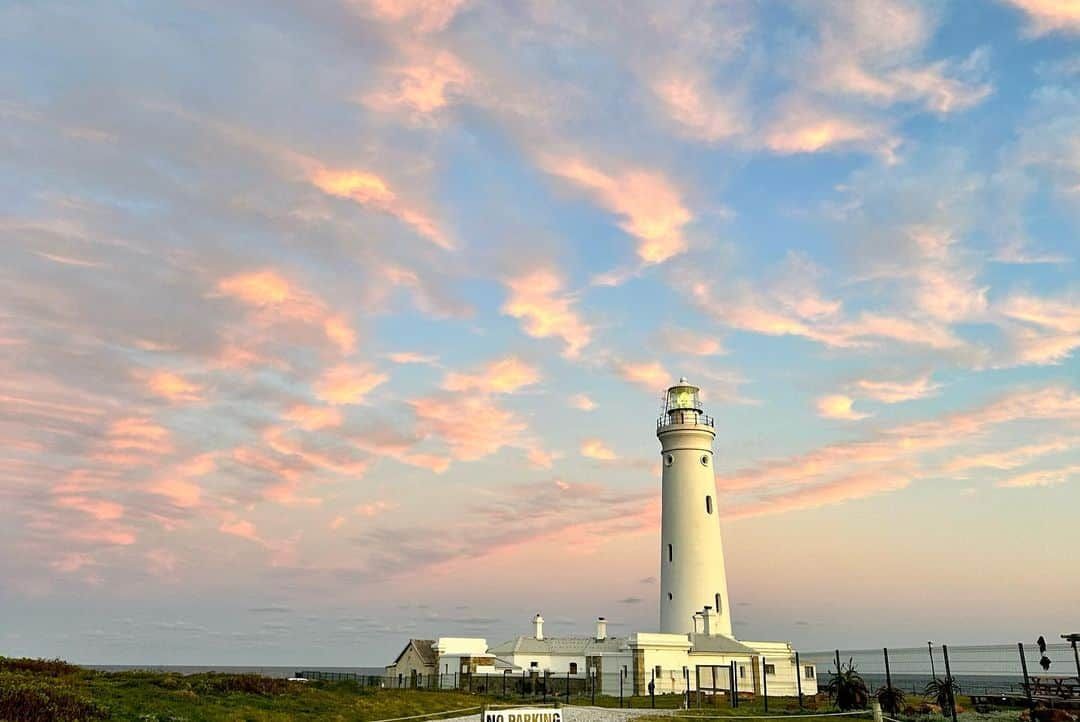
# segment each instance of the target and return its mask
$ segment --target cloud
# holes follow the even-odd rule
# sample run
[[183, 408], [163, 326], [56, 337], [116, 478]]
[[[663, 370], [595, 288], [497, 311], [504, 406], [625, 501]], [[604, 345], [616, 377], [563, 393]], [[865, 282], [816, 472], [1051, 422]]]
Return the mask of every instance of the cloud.
[[1002, 480], [996, 485], [1001, 488], [1019, 488], [1042, 487], [1060, 485], [1080, 477], [1080, 465], [1072, 465], [1061, 468], [1035, 471]]
[[471, 81], [471, 74], [456, 56], [444, 50], [438, 50], [428, 53], [414, 52], [406, 64], [400, 65], [389, 70], [383, 88], [365, 95], [363, 101], [368, 107], [380, 112], [402, 112], [415, 119], [432, 114], [450, 104], [454, 96], [462, 93]]
[[576, 359], [591, 340], [592, 328], [573, 307], [576, 298], [563, 292], [563, 283], [557, 274], [548, 270], [539, 269], [504, 281], [510, 294], [501, 309], [502, 313], [522, 321], [523, 331], [534, 338], [556, 337], [564, 342], [563, 356]]
[[1031, 36], [1038, 36], [1054, 32], [1073, 33], [1080, 33], [1080, 7], [1071, 0], [1001, 0], [1023, 11], [1028, 17], [1028, 25], [1024, 33]]
[[337, 427], [343, 423], [343, 416], [340, 409], [333, 407], [319, 407], [300, 404], [292, 407], [284, 414], [283, 418], [308, 431]]
[[541, 377], [537, 369], [514, 357], [507, 357], [489, 363], [476, 373], [448, 372], [441, 384], [445, 390], [458, 392], [481, 391], [488, 393], [512, 393], [525, 386], [532, 385], [540, 381]]
[[404, 24], [418, 34], [436, 33], [446, 28], [460, 10], [467, 5], [468, 0], [370, 0], [366, 2], [359, 0], [350, 0], [351, 5], [358, 8], [365, 8], [369, 13], [382, 22]]
[[612, 460], [616, 458], [616, 453], [602, 441], [594, 438], [583, 440], [579, 448], [581, 455], [590, 458], [600, 460]]
[[147, 386], [153, 394], [173, 402], [187, 402], [200, 401], [202, 389], [199, 385], [185, 379], [179, 375], [168, 371], [158, 371], [150, 374], [147, 379]]
[[312, 169], [309, 178], [310, 182], [320, 190], [329, 195], [350, 200], [393, 216], [414, 229], [419, 234], [444, 250], [452, 250], [454, 245], [428, 215], [401, 199], [384, 179], [372, 172], [356, 169], [333, 169], [319, 166]]
[[741, 115], [741, 101], [721, 94], [704, 79], [681, 72], [676, 72], [653, 80], [651, 88], [668, 116], [677, 123], [685, 134], [694, 139], [712, 143], [725, 140], [743, 134], [746, 130], [746, 118]]
[[240, 518], [232, 513], [228, 513], [222, 521], [219, 527], [219, 531], [226, 534], [235, 536], [252, 541], [261, 542], [254, 524], [249, 521]]
[[583, 393], [572, 395], [568, 400], [568, 406], [584, 411], [592, 411], [597, 408], [597, 404], [591, 397]]
[[334, 405], [357, 404], [364, 404], [366, 395], [389, 380], [389, 375], [378, 371], [366, 364], [343, 364], [327, 369], [315, 385], [314, 390], [317, 397], [321, 400]]
[[616, 374], [625, 380], [653, 391], [659, 391], [665, 389], [673, 382], [673, 378], [665, 368], [657, 361], [647, 362], [631, 362], [619, 360], [614, 360], [613, 365]]
[[1056, 439], [1047, 442], [1028, 444], [1001, 451], [995, 451], [979, 454], [968, 454], [954, 458], [945, 467], [946, 472], [960, 472], [970, 469], [988, 468], [1000, 470], [1009, 470], [1023, 466], [1042, 456], [1065, 451], [1073, 447], [1076, 439]]
[[620, 604], [634, 605], [642, 603], [642, 598], [638, 597], [630, 596], [616, 601]]
[[589, 193], [607, 210], [622, 217], [621, 229], [638, 239], [637, 255], [644, 264], [661, 263], [687, 250], [688, 244], [683, 234], [685, 226], [693, 220], [693, 215], [685, 206], [681, 194], [672, 181], [659, 172], [641, 169], [630, 169], [614, 175], [607, 174], [578, 157], [552, 157], [541, 158], [541, 166], [548, 172], [566, 180]]
[[931, 383], [929, 374], [906, 381], [900, 381], [861, 379], [854, 382], [853, 386], [860, 397], [889, 404], [899, 403], [934, 396], [940, 389], [941, 385]]
[[836, 394], [818, 398], [815, 403], [818, 414], [821, 418], [848, 420], [858, 420], [867, 418], [868, 414], [856, 412], [853, 408], [854, 399], [844, 395]]
[[122, 505], [111, 501], [90, 498], [83, 496], [59, 496], [54, 502], [58, 507], [75, 509], [91, 516], [99, 520], [113, 520], [122, 517], [125, 511]]
[[393, 362], [399, 364], [418, 364], [433, 365], [438, 363], [439, 359], [438, 355], [429, 355], [416, 352], [405, 351], [393, 352], [387, 354], [387, 358]]

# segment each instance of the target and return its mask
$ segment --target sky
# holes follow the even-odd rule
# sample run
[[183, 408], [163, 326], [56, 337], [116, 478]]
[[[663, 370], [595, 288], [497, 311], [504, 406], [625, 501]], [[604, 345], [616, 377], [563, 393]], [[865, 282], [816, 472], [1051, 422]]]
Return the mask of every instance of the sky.
[[529, 631], [532, 614], [543, 612], [549, 634], [589, 634], [601, 614], [615, 636], [658, 628], [659, 462], [655, 425], [663, 389], [683, 375], [699, 386], [716, 426], [716, 482], [737, 637], [793, 641], [802, 650], [1027, 640], [1078, 631], [1080, 496], [1080, 7], [1072, 0], [706, 2], [406, 0], [67, 2], [0, 2], [0, 644], [0, 653], [118, 664], [379, 665], [389, 663], [408, 637], [481, 636], [493, 644]]

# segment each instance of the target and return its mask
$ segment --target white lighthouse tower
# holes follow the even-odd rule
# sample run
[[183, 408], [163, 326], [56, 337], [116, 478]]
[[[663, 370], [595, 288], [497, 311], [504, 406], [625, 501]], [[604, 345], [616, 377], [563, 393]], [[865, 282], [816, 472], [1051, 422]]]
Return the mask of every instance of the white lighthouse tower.
[[715, 436], [714, 419], [705, 415], [699, 400], [699, 388], [688, 384], [684, 377], [678, 384], [669, 388], [666, 395], [664, 412], [657, 422], [657, 433], [662, 449], [662, 501], [660, 625], [662, 633], [683, 634], [694, 632], [732, 636], [732, 628], [718, 510], [715, 498], [712, 443]]

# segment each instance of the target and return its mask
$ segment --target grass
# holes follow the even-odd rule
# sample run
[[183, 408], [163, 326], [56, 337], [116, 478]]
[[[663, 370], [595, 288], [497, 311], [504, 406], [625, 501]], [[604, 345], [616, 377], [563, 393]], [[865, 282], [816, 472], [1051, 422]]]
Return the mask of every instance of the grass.
[[300, 683], [251, 675], [211, 674], [181, 675], [173, 673], [135, 672], [97, 672], [59, 663], [0, 658], [0, 720], [7, 722], [69, 722], [101, 720], [143, 722], [283, 722], [293, 720], [362, 722], [481, 706], [493, 698], [456, 691], [387, 690], [360, 687], [351, 682], [318, 682]]

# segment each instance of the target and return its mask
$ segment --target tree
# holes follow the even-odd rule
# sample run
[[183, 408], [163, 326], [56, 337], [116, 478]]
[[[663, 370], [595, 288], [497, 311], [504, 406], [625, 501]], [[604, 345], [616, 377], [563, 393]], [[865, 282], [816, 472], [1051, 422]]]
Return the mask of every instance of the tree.
[[847, 665], [841, 664], [840, 669], [833, 673], [826, 687], [826, 691], [837, 706], [841, 711], [862, 710], [867, 708], [870, 694], [865, 681], [857, 671], [852, 658]]

